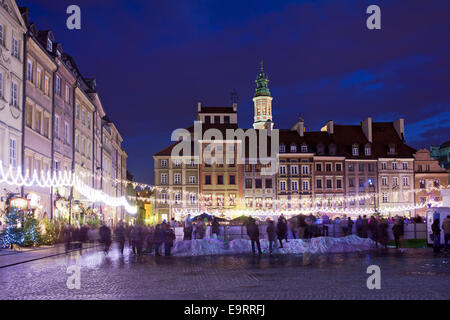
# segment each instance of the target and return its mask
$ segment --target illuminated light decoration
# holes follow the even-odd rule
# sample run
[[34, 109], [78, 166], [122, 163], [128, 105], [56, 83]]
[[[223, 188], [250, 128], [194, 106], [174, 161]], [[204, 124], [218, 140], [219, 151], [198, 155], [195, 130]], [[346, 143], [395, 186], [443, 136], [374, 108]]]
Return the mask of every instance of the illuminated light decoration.
[[137, 214], [137, 208], [130, 205], [124, 197], [116, 198], [118, 197], [112, 197], [106, 194], [101, 190], [94, 189], [84, 184], [81, 179], [71, 172], [65, 171], [51, 174], [51, 172], [43, 173], [39, 176], [35, 169], [31, 178], [27, 169], [25, 176], [22, 175], [20, 166], [17, 167], [15, 175], [12, 166], [8, 170], [6, 174], [4, 170], [2, 162], [0, 160], [0, 183], [4, 183], [21, 187], [24, 186], [26, 187], [37, 186], [44, 188], [56, 187], [73, 187], [81, 194], [92, 202], [101, 202], [109, 205], [115, 207], [123, 206], [129, 214]]
[[90, 201], [93, 202], [101, 202], [106, 204], [112, 207], [118, 207], [123, 206], [128, 213], [133, 214], [137, 214], [137, 207], [131, 206], [125, 198], [126, 197], [112, 197], [106, 194], [101, 190], [91, 188], [85, 184], [77, 177], [75, 177], [75, 189]]

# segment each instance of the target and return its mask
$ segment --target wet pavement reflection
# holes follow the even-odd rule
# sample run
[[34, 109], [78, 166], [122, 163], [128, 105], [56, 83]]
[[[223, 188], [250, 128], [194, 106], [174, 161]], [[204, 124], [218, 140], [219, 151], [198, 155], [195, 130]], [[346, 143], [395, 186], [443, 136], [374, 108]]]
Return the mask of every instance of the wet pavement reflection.
[[[58, 256], [0, 269], [0, 299], [7, 299], [450, 299], [450, 254], [434, 255], [431, 250], [422, 249], [392, 250], [380, 249], [368, 252], [345, 253], [339, 254], [254, 256], [250, 254], [244, 255], [189, 257], [172, 257], [134, 256], [127, 247], [122, 256], [115, 245], [107, 255], [98, 248], [94, 248]], [[378, 265], [381, 270], [382, 290], [369, 290], [366, 285], [368, 275], [366, 270], [369, 265]], [[67, 268], [73, 265], [79, 266], [81, 271], [81, 288], [72, 290], [67, 287]]]

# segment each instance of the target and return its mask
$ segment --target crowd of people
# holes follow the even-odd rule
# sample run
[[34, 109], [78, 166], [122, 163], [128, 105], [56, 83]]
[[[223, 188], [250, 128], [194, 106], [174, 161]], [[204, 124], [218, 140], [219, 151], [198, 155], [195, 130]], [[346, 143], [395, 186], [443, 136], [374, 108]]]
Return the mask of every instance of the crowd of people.
[[[183, 240], [205, 239], [207, 226], [210, 225], [210, 233], [212, 238], [219, 238], [221, 235], [219, 219], [213, 216], [210, 222], [201, 219], [194, 221], [189, 214], [181, 224], [172, 219], [168, 224], [165, 220], [160, 224], [148, 227], [140, 225], [128, 226], [121, 221], [113, 231], [107, 225], [103, 225], [98, 229], [84, 225], [80, 227], [64, 226], [62, 230], [62, 235], [66, 245], [66, 251], [70, 248], [72, 243], [80, 243], [80, 249], [83, 242], [93, 242], [97, 241], [103, 245], [103, 249], [107, 254], [114, 238], [119, 243], [119, 251], [123, 254], [126, 243], [130, 246], [132, 253], [139, 256], [149, 254], [170, 256], [175, 239], [175, 227], [183, 226]], [[343, 216], [332, 221], [325, 214], [318, 222], [316, 217], [301, 215], [287, 220], [282, 213], [275, 224], [274, 219], [268, 218], [265, 225], [270, 255], [279, 242], [279, 248], [283, 248], [283, 242], [288, 243], [288, 238], [297, 239], [305, 239], [329, 235], [329, 226], [333, 224], [340, 229], [342, 237], [355, 233], [359, 238], [369, 238], [376, 242], [376, 246], [380, 245], [387, 248], [389, 241], [389, 224], [393, 223], [392, 232], [396, 248], [401, 248], [401, 240], [404, 235], [405, 221], [404, 217], [396, 217], [390, 220], [381, 217], [373, 216], [369, 218], [365, 215], [358, 217], [355, 221], [348, 217]], [[245, 224], [248, 236], [251, 241], [252, 253], [262, 254], [260, 242], [260, 228], [255, 218], [249, 217]], [[433, 237], [435, 252], [440, 252], [440, 223], [437, 218], [432, 225]], [[445, 235], [445, 249], [447, 252], [450, 239], [450, 215], [442, 223], [442, 230]]]

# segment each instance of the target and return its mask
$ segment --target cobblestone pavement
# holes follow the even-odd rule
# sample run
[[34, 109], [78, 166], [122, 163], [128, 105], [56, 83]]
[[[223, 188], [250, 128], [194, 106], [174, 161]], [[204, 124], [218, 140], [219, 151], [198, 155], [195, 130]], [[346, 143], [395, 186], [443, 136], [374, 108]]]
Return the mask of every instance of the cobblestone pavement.
[[[302, 255], [294, 255], [254, 257], [250, 255], [177, 258], [156, 257], [150, 256], [136, 257], [127, 250], [122, 257], [115, 247], [107, 256], [97, 248], [87, 249], [81, 254], [77, 252], [34, 261], [0, 269], [0, 299], [200, 299], [300, 299], [450, 299], [450, 254], [434, 255], [431, 249], [410, 249], [399, 252], [392, 249], [357, 253], [318, 255], [312, 256], [309, 262], [304, 262]], [[368, 290], [366, 284], [368, 275], [366, 271], [369, 265], [378, 265], [381, 269], [381, 290]], [[75, 264], [81, 267], [81, 289], [68, 290], [66, 283], [68, 276], [67, 267]]]

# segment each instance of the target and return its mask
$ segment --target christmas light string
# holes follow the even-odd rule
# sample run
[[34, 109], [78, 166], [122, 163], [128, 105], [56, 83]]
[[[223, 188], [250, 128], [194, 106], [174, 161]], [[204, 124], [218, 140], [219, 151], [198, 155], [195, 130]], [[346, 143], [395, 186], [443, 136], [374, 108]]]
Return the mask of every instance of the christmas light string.
[[69, 171], [49, 173], [51, 172], [38, 174], [38, 173], [35, 169], [31, 178], [28, 169], [23, 177], [22, 173], [22, 169], [19, 165], [14, 172], [14, 168], [10, 167], [5, 174], [1, 160], [0, 162], [0, 183], [4, 183], [20, 187], [24, 186], [25, 187], [37, 186], [43, 188], [72, 187], [85, 197], [93, 202], [100, 202], [108, 205], [112, 207], [118, 207], [123, 206], [129, 214], [137, 214], [137, 208], [129, 204], [125, 197], [111, 197], [101, 190], [90, 187], [83, 182], [81, 178]]

